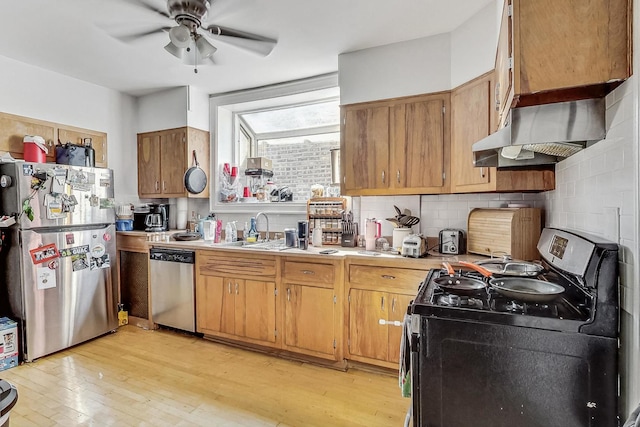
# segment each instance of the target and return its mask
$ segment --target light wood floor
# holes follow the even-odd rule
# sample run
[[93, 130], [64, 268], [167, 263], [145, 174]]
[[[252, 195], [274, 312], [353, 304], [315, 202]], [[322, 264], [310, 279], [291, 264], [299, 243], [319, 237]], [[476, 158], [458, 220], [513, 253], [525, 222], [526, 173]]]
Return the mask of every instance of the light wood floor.
[[409, 399], [401, 398], [397, 378], [353, 369], [343, 372], [265, 355], [215, 343], [188, 335], [165, 330], [151, 331], [131, 326], [120, 327], [117, 332], [0, 373], [0, 377], [9, 381], [18, 388], [19, 399], [10, 416], [11, 427], [32, 426], [130, 426], [367, 426], [402, 426]]

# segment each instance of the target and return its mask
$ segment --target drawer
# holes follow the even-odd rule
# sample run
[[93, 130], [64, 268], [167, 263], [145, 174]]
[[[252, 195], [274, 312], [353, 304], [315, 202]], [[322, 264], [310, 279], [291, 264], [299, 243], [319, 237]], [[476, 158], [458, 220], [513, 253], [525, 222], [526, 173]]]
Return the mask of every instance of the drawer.
[[137, 236], [131, 235], [124, 235], [116, 232], [116, 246], [117, 250], [123, 251], [136, 252], [141, 252], [146, 253], [149, 251], [149, 247], [146, 235]]
[[349, 269], [349, 277], [350, 287], [354, 288], [369, 289], [387, 289], [403, 291], [416, 295], [420, 282], [424, 281], [427, 275], [428, 271], [424, 270], [388, 267], [376, 267], [361, 265], [351, 265]]
[[330, 264], [313, 263], [303, 262], [285, 261], [284, 264], [283, 276], [285, 281], [288, 282], [303, 284], [309, 284], [328, 285], [332, 288], [335, 280], [335, 266]]
[[234, 253], [227, 252], [218, 254], [212, 253], [210, 254], [205, 251], [199, 251], [197, 254], [197, 263], [200, 274], [207, 275], [244, 276], [250, 276], [274, 278], [276, 274], [276, 258], [272, 256], [263, 256], [259, 255], [248, 257], [239, 257]]

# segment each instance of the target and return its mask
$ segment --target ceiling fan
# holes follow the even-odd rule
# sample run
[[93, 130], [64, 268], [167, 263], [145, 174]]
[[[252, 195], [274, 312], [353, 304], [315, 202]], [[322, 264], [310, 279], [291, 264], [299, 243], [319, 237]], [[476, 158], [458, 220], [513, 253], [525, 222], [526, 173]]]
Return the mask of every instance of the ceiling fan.
[[277, 40], [254, 34], [220, 26], [214, 24], [204, 25], [213, 0], [167, 0], [167, 12], [142, 1], [129, 2], [176, 22], [174, 26], [165, 26], [145, 32], [124, 36], [116, 37], [124, 41], [131, 41], [149, 35], [168, 31], [169, 37], [169, 43], [165, 46], [165, 50], [180, 59], [184, 59], [186, 55], [193, 55], [195, 67], [193, 71], [197, 73], [197, 62], [210, 59], [217, 49], [208, 39], [221, 42], [264, 56], [269, 55], [275, 46]]

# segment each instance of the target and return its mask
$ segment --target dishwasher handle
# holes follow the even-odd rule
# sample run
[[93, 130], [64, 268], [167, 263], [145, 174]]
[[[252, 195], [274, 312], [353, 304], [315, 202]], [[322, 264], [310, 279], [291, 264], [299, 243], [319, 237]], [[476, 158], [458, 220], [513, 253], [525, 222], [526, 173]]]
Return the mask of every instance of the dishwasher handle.
[[154, 261], [174, 262], [178, 263], [195, 264], [195, 251], [180, 250], [163, 248], [151, 248], [149, 258]]

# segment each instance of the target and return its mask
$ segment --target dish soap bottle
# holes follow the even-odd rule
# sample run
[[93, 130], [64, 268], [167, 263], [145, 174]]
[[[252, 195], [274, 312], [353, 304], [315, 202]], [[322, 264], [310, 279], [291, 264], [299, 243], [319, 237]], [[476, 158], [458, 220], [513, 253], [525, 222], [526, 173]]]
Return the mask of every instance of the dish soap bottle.
[[251, 217], [250, 222], [250, 227], [248, 232], [247, 235], [246, 241], [251, 243], [252, 242], [256, 242], [258, 237], [258, 234], [256, 226], [256, 219], [255, 217]]

